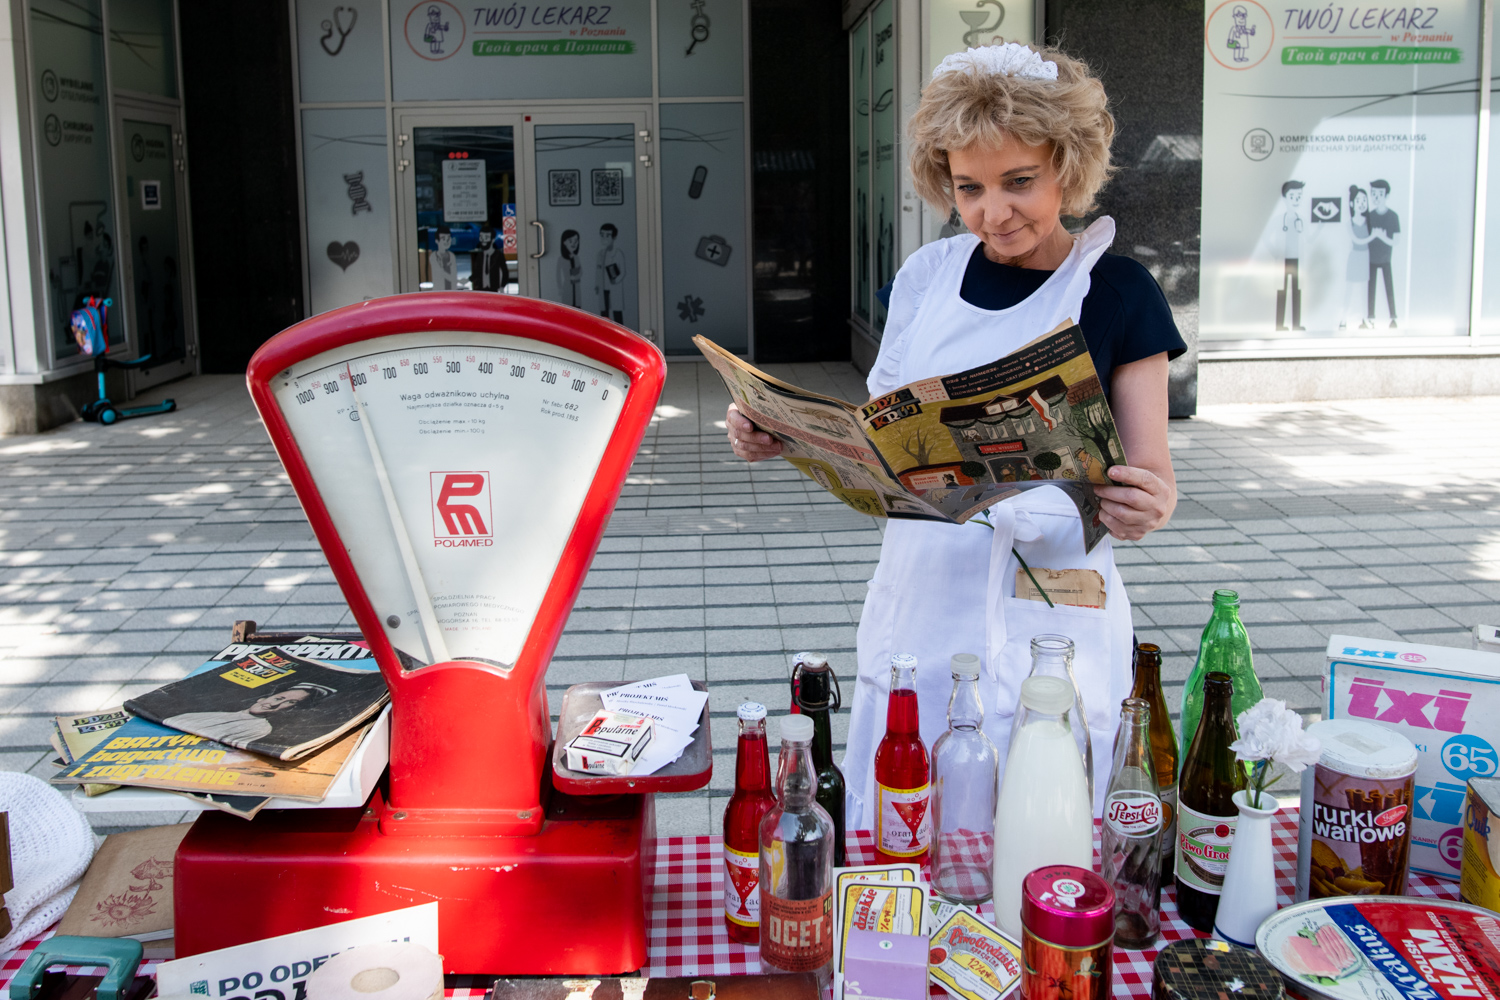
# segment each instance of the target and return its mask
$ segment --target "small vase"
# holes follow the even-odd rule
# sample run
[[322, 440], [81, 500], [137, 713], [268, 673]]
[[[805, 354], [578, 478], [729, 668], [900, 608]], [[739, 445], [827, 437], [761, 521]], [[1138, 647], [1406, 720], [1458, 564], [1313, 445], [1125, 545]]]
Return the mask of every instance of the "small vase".
[[1233, 799], [1239, 813], [1214, 925], [1214, 937], [1254, 950], [1257, 930], [1262, 922], [1278, 909], [1270, 821], [1280, 807], [1276, 799], [1263, 791], [1260, 801], [1269, 808], [1255, 808], [1248, 804], [1249, 790], [1234, 793]]

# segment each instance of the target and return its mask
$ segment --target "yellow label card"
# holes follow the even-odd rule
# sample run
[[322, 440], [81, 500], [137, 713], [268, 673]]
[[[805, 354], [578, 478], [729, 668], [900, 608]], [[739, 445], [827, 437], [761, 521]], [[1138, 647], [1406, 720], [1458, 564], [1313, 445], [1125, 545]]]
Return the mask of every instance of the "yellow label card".
[[958, 1000], [997, 1000], [1018, 986], [1022, 970], [1020, 947], [993, 926], [967, 910], [959, 909], [930, 937], [929, 978]]

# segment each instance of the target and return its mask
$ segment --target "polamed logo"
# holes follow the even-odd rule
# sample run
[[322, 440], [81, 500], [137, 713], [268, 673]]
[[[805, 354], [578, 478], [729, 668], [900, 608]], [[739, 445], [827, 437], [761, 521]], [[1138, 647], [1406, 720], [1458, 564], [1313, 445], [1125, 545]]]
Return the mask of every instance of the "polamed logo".
[[1268, 11], [1256, 0], [1225, 0], [1210, 13], [1205, 24], [1205, 41], [1209, 55], [1222, 67], [1235, 71], [1251, 69], [1260, 64], [1273, 49], [1275, 40], [1274, 23]]
[[466, 28], [461, 11], [447, 0], [423, 0], [411, 8], [406, 18], [404, 30], [407, 42], [415, 54], [430, 61], [440, 61], [449, 58], [460, 50], [466, 37]]
[[430, 472], [430, 485], [433, 508], [434, 547], [487, 547], [493, 545], [493, 521], [489, 473], [482, 471], [468, 472]]

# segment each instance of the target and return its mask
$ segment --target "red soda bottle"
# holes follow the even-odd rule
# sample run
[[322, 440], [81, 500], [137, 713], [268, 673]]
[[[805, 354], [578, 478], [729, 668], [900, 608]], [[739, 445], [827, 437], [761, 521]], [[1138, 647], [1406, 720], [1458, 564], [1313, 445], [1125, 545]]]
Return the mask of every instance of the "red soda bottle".
[[748, 701], [738, 708], [739, 727], [735, 789], [725, 809], [723, 827], [725, 866], [725, 923], [730, 941], [743, 944], [759, 944], [759, 827], [766, 812], [775, 805], [770, 776], [765, 722], [767, 711], [764, 705]]
[[930, 791], [930, 758], [920, 735], [915, 673], [917, 661], [913, 655], [897, 653], [891, 658], [891, 678], [887, 717], [887, 730], [875, 753], [875, 844], [877, 861], [886, 862], [920, 862], [926, 861], [931, 840]]

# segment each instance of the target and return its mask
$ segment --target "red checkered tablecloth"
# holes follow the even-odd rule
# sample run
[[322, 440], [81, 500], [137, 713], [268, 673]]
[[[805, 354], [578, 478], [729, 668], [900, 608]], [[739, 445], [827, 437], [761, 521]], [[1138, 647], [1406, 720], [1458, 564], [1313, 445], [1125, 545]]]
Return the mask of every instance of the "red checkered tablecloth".
[[[724, 976], [759, 972], [758, 949], [729, 943], [724, 927], [721, 841], [719, 837], [668, 838], [659, 842], [646, 972], [650, 976]], [[1296, 867], [1297, 811], [1293, 809], [1280, 812], [1273, 825], [1277, 885], [1282, 905], [1292, 902]], [[1156, 951], [1115, 950], [1114, 998], [1149, 995]], [[1162, 944], [1198, 935], [1177, 918], [1174, 889], [1162, 893]], [[1413, 873], [1408, 884], [1408, 895], [1457, 899], [1457, 884]], [[4, 956], [0, 963], [0, 997], [6, 996], [8, 982], [38, 943], [39, 938]], [[874, 863], [873, 839], [869, 830], [851, 834], [849, 865]], [[486, 992], [479, 989], [449, 989], [450, 1000], [479, 1000]], [[145, 962], [141, 974], [152, 974], [157, 963]], [[993, 916], [988, 903], [979, 910], [986, 917]], [[935, 985], [932, 996], [947, 996]], [[1095, 867], [1099, 864], [1096, 830]], [[74, 970], [101, 975], [103, 970]]]

